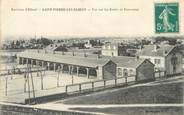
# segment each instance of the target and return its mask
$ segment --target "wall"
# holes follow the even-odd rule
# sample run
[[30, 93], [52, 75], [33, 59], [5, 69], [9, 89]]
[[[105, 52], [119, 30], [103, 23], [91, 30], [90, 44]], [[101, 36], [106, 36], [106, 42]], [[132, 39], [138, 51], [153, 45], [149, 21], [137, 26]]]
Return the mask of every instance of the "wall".
[[118, 56], [118, 50], [105, 49], [102, 50], [102, 55], [108, 56], [112, 56], [113, 53], [113, 56]]
[[[144, 59], [148, 59], [149, 60], [154, 64], [155, 64], [155, 69], [158, 69], [156, 68], [163, 70], [165, 70], [165, 57], [153, 56], [155, 57], [151, 56], [140, 56], [140, 58]], [[160, 59], [160, 64], [156, 64], [155, 63], [155, 59]]]
[[97, 73], [97, 78], [99, 79], [103, 79], [103, 67], [102, 66], [98, 66]]
[[[122, 70], [127, 69], [128, 75], [129, 76], [136, 75], [136, 69], [135, 68], [131, 68], [121, 67], [117, 67], [116, 71], [117, 70], [116, 74], [118, 78], [119, 77], [126, 77], [124, 75], [124, 71]], [[122, 73], [122, 75], [118, 75], [118, 68], [121, 69]]]
[[111, 79], [116, 77], [116, 64], [114, 62], [110, 61], [105, 65], [103, 67], [103, 78], [106, 79]]
[[147, 60], [145, 60], [136, 70], [137, 75], [136, 78], [137, 76], [136, 80], [138, 81], [142, 81], [153, 80], [155, 79], [154, 76], [154, 65], [150, 62]]
[[102, 51], [102, 55], [109, 56], [118, 56], [118, 46], [114, 45], [106, 45], [108, 46], [103, 46]]
[[165, 63], [166, 69], [166, 74], [168, 75], [180, 73], [182, 72], [182, 55], [179, 53], [175, 53], [177, 58], [178, 58], [178, 60], [176, 66], [176, 73], [173, 73], [173, 65], [171, 63], [171, 59], [173, 55], [173, 52], [171, 52], [166, 58], [166, 63], [165, 61], [166, 65]]

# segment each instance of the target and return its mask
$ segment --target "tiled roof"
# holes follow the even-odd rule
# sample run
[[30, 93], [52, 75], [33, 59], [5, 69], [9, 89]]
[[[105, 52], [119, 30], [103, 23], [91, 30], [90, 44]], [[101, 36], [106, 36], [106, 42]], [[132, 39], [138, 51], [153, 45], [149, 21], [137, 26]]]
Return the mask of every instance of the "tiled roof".
[[110, 57], [112, 56], [100, 56], [102, 57], [97, 59], [96, 55], [92, 56], [89, 55], [88, 57], [78, 56], [65, 55], [57, 54], [46, 53], [30, 52], [25, 52], [27, 51], [20, 53], [16, 56], [21, 57], [30, 58], [35, 59], [47, 61], [60, 63], [64, 63], [74, 65], [82, 66], [87, 67], [91, 67], [96, 68], [94, 67], [102, 66], [109, 62], [110, 60], [117, 64], [118, 68], [119, 67], [136, 68], [146, 60], [144, 59], [139, 58], [137, 59], [136, 57], [120, 56]]
[[161, 45], [157, 46], [157, 49], [155, 50], [156, 45], [145, 45], [143, 49], [139, 52], [138, 51], [138, 55], [143, 56], [159, 56], [163, 57], [168, 55], [174, 48], [176, 46], [166, 45]]
[[32, 52], [28, 52], [24, 51], [26, 52], [22, 52], [16, 55], [19, 57], [29, 58], [34, 59], [46, 61], [53, 62], [61, 63], [65, 64], [78, 65], [78, 66], [91, 67], [95, 68], [99, 66], [103, 66], [104, 65], [110, 61], [109, 59], [99, 58], [101, 59], [94, 58], [84, 57], [74, 56], [64, 55], [58, 54], [44, 53]]
[[122, 56], [110, 57], [104, 56], [106, 57], [101, 57], [103, 58], [107, 58], [111, 60], [118, 65], [116, 66], [119, 67], [123, 67], [132, 68], [136, 68], [146, 60], [144, 59], [142, 59], [135, 57]]
[[119, 46], [119, 44], [117, 43], [108, 43], [104, 44], [104, 46]]

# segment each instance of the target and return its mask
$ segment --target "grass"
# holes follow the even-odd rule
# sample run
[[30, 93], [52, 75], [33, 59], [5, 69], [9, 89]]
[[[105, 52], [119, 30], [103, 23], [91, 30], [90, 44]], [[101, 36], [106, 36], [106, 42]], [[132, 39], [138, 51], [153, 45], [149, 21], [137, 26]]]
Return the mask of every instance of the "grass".
[[141, 86], [130, 88], [123, 88], [112, 90], [101, 92], [99, 92], [92, 94], [82, 96], [71, 98], [58, 102], [56, 103], [73, 104], [141, 104], [160, 103], [183, 103], [183, 96], [184, 86], [183, 88], [184, 83], [183, 82], [179, 82], [177, 83], [161, 84], [157, 85], [145, 86]]
[[72, 108], [72, 110], [76, 110], [90, 112], [98, 112], [106, 114], [119, 115], [183, 115], [183, 107], [117, 107], [113, 108]]

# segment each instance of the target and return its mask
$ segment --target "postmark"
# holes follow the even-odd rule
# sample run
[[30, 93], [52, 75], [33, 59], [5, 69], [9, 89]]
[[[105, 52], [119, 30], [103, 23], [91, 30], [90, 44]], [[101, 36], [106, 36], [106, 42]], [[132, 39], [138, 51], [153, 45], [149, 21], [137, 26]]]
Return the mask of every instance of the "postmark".
[[177, 3], [155, 3], [155, 32], [158, 33], [178, 33], [179, 31], [179, 4]]

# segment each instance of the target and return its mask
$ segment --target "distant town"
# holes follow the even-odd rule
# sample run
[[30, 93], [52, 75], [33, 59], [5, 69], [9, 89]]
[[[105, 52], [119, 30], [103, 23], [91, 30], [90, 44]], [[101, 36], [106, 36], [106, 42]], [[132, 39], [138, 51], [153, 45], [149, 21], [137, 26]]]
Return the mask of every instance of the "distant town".
[[[175, 45], [179, 45], [184, 44], [184, 38], [180, 37], [147, 37], [127, 38], [117, 38], [119, 37], [111, 38], [106, 37], [96, 38], [74, 38], [68, 39], [70, 38], [64, 39], [65, 38], [61, 39], [57, 38], [56, 39], [52, 39], [44, 37], [36, 37], [36, 36], [29, 39], [20, 39], [6, 40], [1, 46], [1, 50], [22, 49], [20, 50], [31, 49], [43, 49], [47, 47], [52, 44], [57, 44], [57, 47], [63, 47], [58, 49], [55, 47], [54, 51], [62, 51], [69, 52], [74, 50], [75, 49], [84, 49], [97, 48], [102, 48], [103, 45], [111, 43], [114, 44], [118, 44], [124, 51], [122, 52], [125, 52], [119, 55], [130, 56], [135, 56], [136, 50], [141, 48], [141, 47], [145, 45], [156, 44], [162, 44]], [[98, 52], [93, 52], [96, 53]]]
[[[69, 108], [72, 108], [66, 104], [130, 104], [151, 103], [155, 104], [162, 103], [181, 103], [183, 99], [183, 91], [184, 55], [184, 38], [180, 37], [154, 37], [128, 38], [124, 39], [120, 38], [82, 38], [52, 39], [44, 37], [36, 37], [28, 39], [6, 40], [1, 47], [1, 61], [0, 78], [2, 86], [0, 90], [0, 102], [4, 102], [20, 104], [34, 105], [33, 107], [44, 109], [40, 104], [43, 103], [50, 109], [56, 109], [52, 106], [52, 102], [60, 107], [60, 104]], [[12, 111], [19, 109], [21, 111], [27, 111], [26, 109], [15, 106]], [[59, 111], [54, 111], [51, 114], [61, 113], [63, 108], [59, 108]], [[77, 111], [67, 109], [68, 113]], [[30, 114], [36, 112], [36, 110], [30, 110]], [[38, 112], [42, 115], [42, 110]]]

